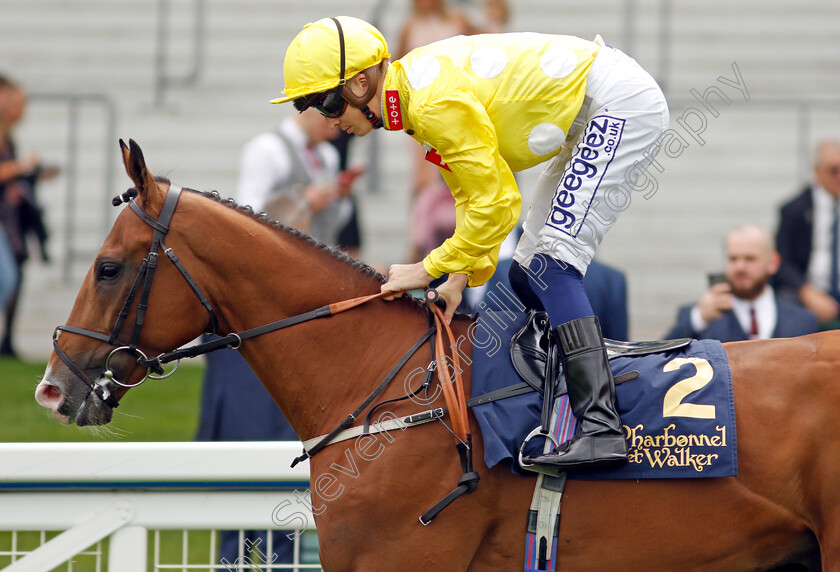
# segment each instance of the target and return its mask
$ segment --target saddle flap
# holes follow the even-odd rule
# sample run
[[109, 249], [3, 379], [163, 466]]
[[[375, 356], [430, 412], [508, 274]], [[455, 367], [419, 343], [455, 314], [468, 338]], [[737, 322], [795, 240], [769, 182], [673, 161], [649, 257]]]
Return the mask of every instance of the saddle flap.
[[511, 339], [509, 348], [511, 360], [514, 368], [522, 380], [539, 392], [543, 392], [547, 354], [549, 346], [550, 326], [547, 313], [543, 311], [531, 310], [525, 322], [519, 331], [515, 333]]
[[[511, 338], [509, 351], [513, 366], [521, 379], [538, 391], [542, 393], [545, 374], [546, 358], [552, 329], [549, 323], [547, 313], [543, 311], [530, 310], [524, 326]], [[680, 339], [631, 342], [605, 339], [605, 346], [609, 359], [628, 356], [640, 356], [670, 351], [687, 346], [692, 341], [689, 337]], [[560, 385], [564, 385], [563, 376], [558, 376]], [[563, 387], [558, 387], [558, 395], [564, 392]]]
[[627, 341], [619, 341], [605, 338], [605, 345], [609, 359], [628, 356], [642, 356], [652, 354], [665, 352], [681, 348], [691, 344], [692, 338], [682, 338], [633, 342]]

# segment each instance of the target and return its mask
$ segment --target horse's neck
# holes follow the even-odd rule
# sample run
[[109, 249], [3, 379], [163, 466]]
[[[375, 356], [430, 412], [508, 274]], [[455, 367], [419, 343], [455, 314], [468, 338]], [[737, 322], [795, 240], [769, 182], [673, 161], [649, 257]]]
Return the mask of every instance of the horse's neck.
[[[331, 429], [363, 400], [427, 327], [424, 315], [404, 302], [389, 303], [376, 301], [328, 318], [317, 319], [244, 341], [241, 352], [302, 439]], [[238, 332], [350, 298], [378, 292], [380, 283], [351, 264], [306, 241], [253, 221], [261, 228], [247, 225], [229, 243], [248, 246], [215, 258], [207, 282], [214, 290], [209, 294], [217, 308], [221, 322], [227, 331]]]
[[[373, 302], [336, 315], [297, 325], [281, 332], [250, 340], [243, 348], [243, 355], [301, 438], [306, 439], [332, 430], [368, 396], [424, 331], [423, 318], [409, 313], [393, 312], [396, 308], [383, 306], [386, 302]], [[405, 394], [403, 375], [396, 377], [383, 395], [400, 396]], [[429, 355], [424, 347], [416, 358]]]

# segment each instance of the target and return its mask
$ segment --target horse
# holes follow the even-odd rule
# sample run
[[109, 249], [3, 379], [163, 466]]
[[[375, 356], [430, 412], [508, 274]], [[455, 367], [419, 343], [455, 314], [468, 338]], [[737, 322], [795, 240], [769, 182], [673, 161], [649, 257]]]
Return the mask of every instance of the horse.
[[[87, 274], [36, 391], [36, 400], [62, 422], [95, 425], [109, 422], [114, 406], [149, 373], [154, 356], [170, 352], [214, 328], [221, 336], [296, 316], [335, 301], [377, 294], [384, 279], [374, 270], [293, 230], [211, 193], [184, 190], [175, 208], [167, 203], [171, 182], [153, 177], [137, 144], [120, 142], [125, 168], [134, 185], [133, 208], [121, 211]], [[563, 499], [555, 570], [572, 571], [772, 570], [792, 566], [840, 572], [840, 449], [833, 437], [840, 434], [840, 384], [835, 380], [840, 363], [840, 338], [830, 332], [792, 339], [731, 343], [724, 346], [731, 365], [738, 430], [739, 475], [711, 479], [569, 481]], [[416, 518], [448, 492], [463, 472], [445, 419], [400, 431], [330, 444], [309, 459], [322, 567], [327, 571], [418, 570], [477, 571], [522, 569], [525, 551], [524, 534], [535, 478], [517, 475], [502, 465], [489, 470], [483, 462], [483, 447], [475, 417], [468, 416], [479, 486], [453, 502], [425, 527]], [[394, 300], [374, 299], [349, 311], [240, 340], [237, 346], [303, 442], [326, 434], [342, 422], [403, 359], [397, 378], [376, 397], [376, 403], [402, 397], [417, 384], [409, 373], [428, 368], [429, 351], [406, 352], [429, 328], [428, 308], [420, 302], [402, 296]], [[470, 355], [471, 316], [458, 314], [450, 325], [464, 356]], [[171, 215], [162, 255], [147, 259], [161, 212]], [[396, 416], [418, 413], [419, 405], [409, 398], [387, 405]], [[135, 278], [160, 257], [151, 285]], [[468, 395], [472, 379], [469, 359], [463, 361], [463, 383]]]

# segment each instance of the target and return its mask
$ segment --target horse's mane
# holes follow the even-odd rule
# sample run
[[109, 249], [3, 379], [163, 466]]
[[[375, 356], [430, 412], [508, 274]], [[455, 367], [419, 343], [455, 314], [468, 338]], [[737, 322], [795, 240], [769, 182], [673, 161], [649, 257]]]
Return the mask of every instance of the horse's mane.
[[[324, 244], [318, 241], [300, 230], [292, 228], [272, 219], [264, 212], [256, 213], [250, 205], [239, 205], [233, 198], [222, 198], [218, 191], [200, 191], [186, 187], [182, 190], [196, 194], [248, 216], [263, 224], [281, 231], [298, 240], [303, 241], [319, 249], [338, 261], [348, 265], [357, 271], [382, 283], [386, 282], [385, 277], [367, 264], [351, 257], [342, 251]], [[412, 296], [403, 296], [400, 300], [406, 300], [416, 307], [424, 308], [424, 302]], [[156, 177], [157, 181], [169, 183], [169, 180], [163, 177]]]
[[360, 261], [349, 256], [341, 250], [331, 247], [320, 242], [305, 233], [272, 219], [264, 212], [256, 213], [250, 205], [239, 205], [233, 198], [222, 198], [218, 191], [200, 191], [184, 187], [183, 190], [197, 194], [214, 201], [222, 205], [247, 215], [263, 224], [280, 230], [299, 240], [304, 241], [327, 253], [334, 258], [350, 266], [368, 276], [377, 279], [381, 284], [387, 280], [372, 267]]
[[[222, 198], [218, 191], [201, 191], [182, 186], [183, 190], [199, 195], [226, 207], [246, 215], [263, 224], [283, 232], [297, 240], [303, 241], [319, 249], [338, 261], [371, 278], [376, 280], [381, 284], [386, 282], [386, 278], [370, 266], [349, 256], [340, 250], [321, 243], [305, 233], [290, 227], [270, 218], [265, 212], [256, 213], [250, 205], [239, 205], [233, 198]], [[115, 197], [112, 202], [116, 206], [137, 196], [137, 190], [132, 187], [122, 194]], [[400, 301], [425, 310], [425, 302], [411, 296], [401, 296]], [[155, 181], [171, 185], [171, 180], [163, 176], [154, 176]]]

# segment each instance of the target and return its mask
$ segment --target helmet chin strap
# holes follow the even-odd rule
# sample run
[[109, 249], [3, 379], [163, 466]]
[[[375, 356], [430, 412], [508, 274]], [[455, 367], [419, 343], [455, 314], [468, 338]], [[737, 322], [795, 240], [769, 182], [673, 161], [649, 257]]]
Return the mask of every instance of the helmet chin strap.
[[384, 123], [382, 119], [376, 116], [374, 112], [370, 108], [368, 105], [364, 105], [358, 109], [365, 115], [366, 119], [371, 123], [374, 129], [376, 129], [384, 127]]

